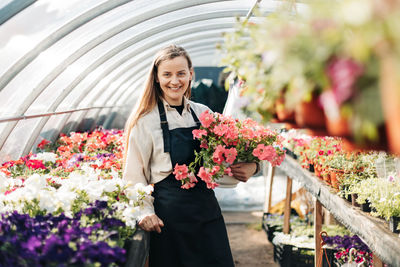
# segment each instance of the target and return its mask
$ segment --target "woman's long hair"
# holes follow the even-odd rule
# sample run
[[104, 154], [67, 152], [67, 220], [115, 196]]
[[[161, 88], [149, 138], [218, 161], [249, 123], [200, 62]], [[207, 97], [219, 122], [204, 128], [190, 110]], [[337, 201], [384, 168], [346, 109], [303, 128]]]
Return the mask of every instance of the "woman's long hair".
[[[129, 138], [131, 130], [136, 124], [139, 119], [143, 116], [148, 113], [156, 106], [157, 102], [161, 99], [162, 95], [162, 91], [159, 84], [156, 79], [159, 65], [164, 61], [173, 59], [177, 57], [184, 56], [187, 60], [189, 69], [193, 68], [192, 67], [192, 62], [188, 54], [185, 49], [179, 46], [175, 45], [170, 45], [160, 50], [155, 56], [150, 69], [145, 83], [144, 90], [139, 101], [138, 105], [132, 111], [125, 125], [125, 148], [123, 162], [124, 167], [125, 165], [129, 142]], [[184, 95], [189, 99], [191, 95], [191, 80]]]

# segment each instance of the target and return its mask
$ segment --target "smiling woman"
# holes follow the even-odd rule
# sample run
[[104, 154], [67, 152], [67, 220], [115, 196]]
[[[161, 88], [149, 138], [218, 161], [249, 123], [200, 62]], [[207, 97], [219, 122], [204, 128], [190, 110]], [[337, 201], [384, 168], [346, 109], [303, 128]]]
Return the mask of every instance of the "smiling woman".
[[188, 62], [186, 58], [182, 56], [180, 56], [170, 60], [161, 62], [158, 68], [157, 82], [158, 82], [162, 91], [164, 99], [170, 104], [178, 106], [182, 104], [182, 98], [186, 91], [189, 87], [193, 76], [193, 68], [188, 66]]
[[[126, 128], [127, 145], [124, 166], [124, 179], [133, 183], [154, 184], [154, 192], [145, 205], [147, 210], [138, 219], [138, 225], [144, 230], [150, 232], [150, 245], [149, 262], [150, 266], [161, 266], [165, 267], [186, 266], [200, 267], [211, 266], [229, 267], [234, 266], [224, 221], [214, 191], [209, 189], [204, 181], [193, 176], [197, 183], [195, 187], [186, 190], [181, 187], [182, 183], [176, 179], [172, 171], [177, 164], [188, 164], [194, 160], [196, 151], [200, 152], [200, 141], [193, 139], [193, 130], [199, 129], [200, 125], [199, 117], [205, 110], [210, 111], [208, 107], [189, 100], [191, 91], [191, 82], [193, 75], [192, 63], [186, 51], [181, 47], [174, 45], [170, 45], [157, 53], [151, 67], [142, 97], [137, 108], [128, 120]], [[232, 174], [243, 182], [247, 181], [256, 169], [256, 163], [242, 163], [241, 168], [236, 171], [232, 170]]]

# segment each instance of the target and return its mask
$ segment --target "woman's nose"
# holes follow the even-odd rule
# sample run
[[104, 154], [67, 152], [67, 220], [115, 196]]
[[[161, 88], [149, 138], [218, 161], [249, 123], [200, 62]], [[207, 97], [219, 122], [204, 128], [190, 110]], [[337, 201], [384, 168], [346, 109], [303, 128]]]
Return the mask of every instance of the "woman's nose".
[[171, 83], [175, 84], [179, 83], [179, 78], [178, 77], [174, 75], [173, 77], [172, 75], [171, 82]]

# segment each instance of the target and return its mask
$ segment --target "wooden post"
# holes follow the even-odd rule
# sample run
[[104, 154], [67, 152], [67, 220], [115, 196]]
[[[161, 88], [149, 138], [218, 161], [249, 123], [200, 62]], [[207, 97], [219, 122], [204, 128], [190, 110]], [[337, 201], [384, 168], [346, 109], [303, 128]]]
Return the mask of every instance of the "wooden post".
[[373, 256], [373, 266], [376, 267], [384, 267], [384, 263], [381, 261], [379, 257], [377, 257], [374, 253]]
[[322, 228], [322, 222], [323, 218], [322, 213], [322, 206], [318, 199], [315, 200], [314, 219], [314, 225], [315, 249], [314, 266], [317, 266], [319, 258], [324, 255], [320, 255], [321, 253], [321, 239], [320, 235]]
[[[274, 177], [275, 171], [275, 167], [272, 167], [270, 163], [267, 164], [264, 164], [264, 166], [268, 166], [268, 172], [265, 183], [266, 189], [266, 199], [264, 205], [264, 212], [265, 212], [269, 213], [271, 208], [272, 190]], [[265, 173], [265, 168], [263, 172]], [[263, 167], [266, 168], [267, 168], [267, 167]]]
[[290, 219], [291, 207], [292, 189], [292, 180], [288, 175], [287, 177], [287, 184], [286, 195], [284, 211], [284, 216], [283, 233], [285, 234], [289, 234], [290, 230]]

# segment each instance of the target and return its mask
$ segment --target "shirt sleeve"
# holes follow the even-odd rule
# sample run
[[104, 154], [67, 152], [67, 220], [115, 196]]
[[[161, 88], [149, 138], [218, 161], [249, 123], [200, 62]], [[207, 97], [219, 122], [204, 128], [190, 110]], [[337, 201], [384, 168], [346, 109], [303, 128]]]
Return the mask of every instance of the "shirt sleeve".
[[[140, 125], [136, 124], [132, 129], [130, 133], [129, 140], [127, 147], [127, 155], [123, 175], [123, 179], [134, 184], [141, 183], [145, 185], [149, 184], [151, 172], [150, 170], [150, 166], [152, 151], [152, 139], [150, 134], [146, 133], [145, 127]], [[146, 216], [153, 214], [155, 214], [154, 209], [153, 203], [154, 199], [152, 196], [147, 196], [143, 201], [143, 208], [138, 217], [138, 221], [139, 221]]]

